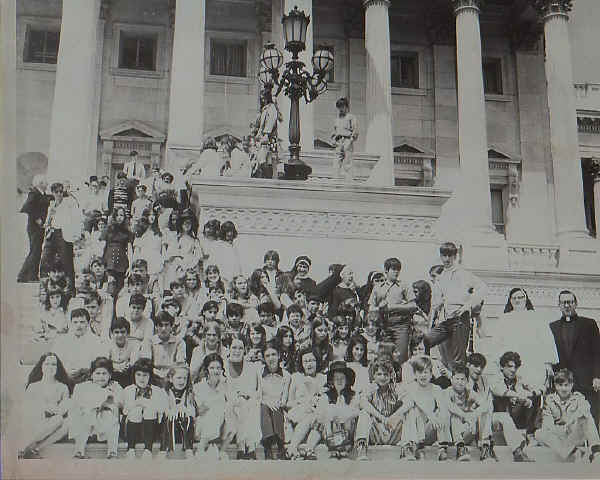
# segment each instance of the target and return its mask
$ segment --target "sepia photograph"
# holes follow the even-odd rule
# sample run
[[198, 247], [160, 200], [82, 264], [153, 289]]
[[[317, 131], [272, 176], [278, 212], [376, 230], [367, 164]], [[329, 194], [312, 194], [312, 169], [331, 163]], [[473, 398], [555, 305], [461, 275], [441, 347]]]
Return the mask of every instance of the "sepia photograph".
[[0, 143], [2, 150], [2, 317], [1, 470], [5, 479], [158, 478], [462, 478], [597, 478], [600, 471], [600, 30], [600, 3], [596, 0], [0, 0]]

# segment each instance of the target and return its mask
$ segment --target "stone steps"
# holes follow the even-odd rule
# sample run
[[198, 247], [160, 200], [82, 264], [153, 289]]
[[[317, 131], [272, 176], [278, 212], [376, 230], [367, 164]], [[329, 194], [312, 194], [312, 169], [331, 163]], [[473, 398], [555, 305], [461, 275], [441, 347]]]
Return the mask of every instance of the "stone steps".
[[[370, 461], [379, 462], [391, 461], [406, 462], [400, 459], [400, 447], [394, 446], [369, 446], [368, 455]], [[73, 458], [73, 442], [62, 442], [49, 446], [41, 451], [42, 457], [49, 460], [65, 460]], [[560, 462], [559, 458], [552, 453], [547, 447], [531, 447], [527, 449], [528, 455], [538, 463], [544, 464]], [[107, 447], [105, 443], [87, 443], [86, 454], [92, 459], [105, 459], [107, 454]], [[497, 446], [495, 449], [500, 463], [512, 463], [512, 454], [509, 447]], [[432, 462], [437, 463], [437, 447], [426, 447], [424, 462]], [[315, 452], [319, 461], [331, 460], [329, 453], [324, 445], [319, 445]], [[118, 459], [126, 459], [127, 443], [121, 442], [118, 449]], [[184, 460], [183, 452], [179, 449], [169, 454], [168, 460]], [[471, 461], [479, 464], [479, 450], [475, 447], [470, 447]], [[446, 463], [456, 463], [456, 449], [452, 447], [448, 449], [449, 459]], [[142, 460], [143, 445], [139, 444], [136, 448], [136, 460]], [[258, 448], [256, 452], [257, 460], [264, 460], [264, 452], [262, 448]], [[159, 448], [159, 444], [155, 443], [153, 447], [153, 459], [157, 460]], [[235, 447], [227, 451], [230, 461], [236, 458]], [[187, 461], [197, 462], [210, 461], [211, 457], [204, 459], [188, 459]], [[497, 463], [490, 461], [490, 466]], [[350, 455], [349, 460], [354, 459]]]

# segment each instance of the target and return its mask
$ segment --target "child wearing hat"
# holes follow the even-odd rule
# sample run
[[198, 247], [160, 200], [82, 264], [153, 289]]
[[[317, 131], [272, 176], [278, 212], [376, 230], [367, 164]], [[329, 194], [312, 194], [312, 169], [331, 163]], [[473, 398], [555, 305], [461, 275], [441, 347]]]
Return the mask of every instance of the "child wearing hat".
[[334, 361], [330, 365], [327, 377], [327, 386], [318, 404], [316, 427], [312, 429], [307, 440], [307, 458], [314, 458], [314, 449], [322, 438], [326, 442], [332, 457], [339, 458], [347, 456], [354, 446], [361, 457], [366, 448], [368, 431], [357, 431], [357, 424], [369, 425], [368, 413], [359, 410], [360, 402], [359, 395], [352, 389], [355, 379], [354, 371], [346, 365], [345, 361]]

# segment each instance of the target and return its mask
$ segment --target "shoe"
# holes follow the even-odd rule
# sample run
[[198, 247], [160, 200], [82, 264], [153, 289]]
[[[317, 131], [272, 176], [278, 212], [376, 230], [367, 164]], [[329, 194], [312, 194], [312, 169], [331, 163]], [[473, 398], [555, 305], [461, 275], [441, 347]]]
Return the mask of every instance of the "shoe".
[[136, 458], [136, 454], [135, 449], [129, 449], [126, 454], [126, 458], [129, 459], [134, 459]]
[[186, 449], [184, 452], [184, 459], [190, 459], [194, 457], [194, 454], [193, 449]]
[[75, 452], [73, 456], [73, 458], [80, 459], [89, 459], [89, 457], [82, 452]]
[[369, 459], [367, 455], [367, 446], [365, 441], [363, 440], [362, 440], [357, 443], [356, 450], [356, 459], [360, 461], [368, 461]]
[[445, 447], [440, 447], [438, 451], [438, 461], [446, 461], [448, 458], [447, 448]]
[[306, 460], [316, 461], [317, 459], [317, 457], [315, 451], [312, 449], [307, 449], [304, 453], [303, 458]]
[[600, 464], [600, 451], [599, 451], [591, 454], [590, 453], [589, 459], [590, 463], [593, 463]]
[[415, 450], [414, 456], [416, 461], [426, 460], [425, 459], [425, 452], [424, 448], [419, 448]]
[[117, 459], [118, 457], [118, 453], [115, 451], [109, 451], [107, 454], [107, 459]]
[[530, 458], [523, 450], [520, 446], [513, 453], [513, 461], [516, 462], [535, 462], [535, 460]]
[[409, 443], [401, 447], [400, 454], [400, 459], [402, 459], [408, 461], [415, 461], [416, 459], [415, 453], [416, 449], [416, 447], [413, 443]]
[[151, 461], [152, 457], [152, 453], [150, 450], [146, 449], [143, 451], [142, 458], [142, 459], [146, 460], [150, 459]]
[[456, 455], [457, 461], [462, 462], [470, 461], [471, 460], [469, 450], [467, 446], [462, 445], [457, 447], [457, 453]]
[[20, 452], [19, 453], [19, 457], [17, 458], [24, 459], [40, 459], [42, 458], [38, 450], [33, 448], [26, 448], [26, 449]]
[[480, 461], [484, 462], [485, 461], [498, 461], [492, 446], [486, 444], [481, 447], [480, 457]]

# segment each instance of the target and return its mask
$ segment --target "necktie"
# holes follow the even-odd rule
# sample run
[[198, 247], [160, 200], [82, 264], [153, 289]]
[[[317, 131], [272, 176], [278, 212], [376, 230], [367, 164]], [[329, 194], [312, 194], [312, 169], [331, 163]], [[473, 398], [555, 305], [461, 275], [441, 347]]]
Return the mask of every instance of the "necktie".
[[135, 397], [136, 399], [142, 397], [148, 399], [152, 398], [151, 397], [151, 386], [149, 385], [148, 387], [144, 388], [137, 387]]
[[474, 392], [478, 392], [479, 391], [479, 387], [477, 383], [475, 382], [473, 385], [473, 390]]

